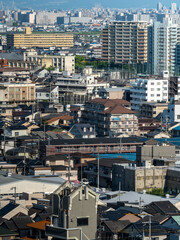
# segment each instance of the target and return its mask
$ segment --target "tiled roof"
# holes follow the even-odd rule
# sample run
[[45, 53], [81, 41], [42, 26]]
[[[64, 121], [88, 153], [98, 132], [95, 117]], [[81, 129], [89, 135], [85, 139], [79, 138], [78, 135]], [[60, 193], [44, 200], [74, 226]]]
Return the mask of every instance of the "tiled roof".
[[27, 224], [27, 227], [31, 227], [32, 228], [41, 230], [45, 230], [45, 226], [50, 224], [50, 221], [44, 220], [41, 221], [33, 223]]
[[[103, 158], [99, 160], [99, 164], [100, 166], [104, 166], [107, 167], [112, 168], [112, 165], [116, 163], [123, 164], [132, 163], [132, 161], [122, 158]], [[92, 160], [94, 161], [88, 161], [88, 164], [93, 164], [97, 165], [97, 163], [98, 165], [97, 160]]]
[[116, 233], [120, 232], [129, 225], [130, 225], [130, 222], [127, 220], [123, 221], [105, 221], [104, 224], [109, 228], [111, 232]]
[[4, 237], [18, 235], [18, 233], [13, 232], [6, 228], [2, 227], [0, 227], [0, 237]]
[[131, 110], [120, 105], [121, 104], [117, 104], [112, 107], [110, 107], [106, 110], [101, 113], [105, 114], [107, 113], [112, 114], [133, 114], [135, 113]]
[[68, 115], [61, 115], [63, 116], [58, 116], [48, 120], [47, 121], [48, 124], [55, 122], [53, 121], [62, 120], [73, 120], [73, 117]]
[[105, 99], [98, 98], [94, 99], [90, 102], [102, 104], [106, 107], [110, 107], [116, 105], [114, 104], [126, 105], [130, 105], [130, 102], [127, 101], [123, 99]]
[[141, 118], [143, 119], [139, 119], [138, 122], [139, 123], [162, 123], [158, 120], [153, 118]]
[[12, 211], [20, 205], [10, 203], [8, 204], [1, 209], [0, 212], [0, 216], [2, 216], [2, 217], [6, 215], [7, 214]]

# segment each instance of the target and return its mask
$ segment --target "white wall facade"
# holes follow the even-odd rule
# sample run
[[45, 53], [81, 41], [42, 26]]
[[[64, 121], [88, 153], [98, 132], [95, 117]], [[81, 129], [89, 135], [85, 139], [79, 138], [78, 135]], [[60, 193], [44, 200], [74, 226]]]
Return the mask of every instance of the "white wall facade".
[[140, 109], [140, 103], [145, 101], [150, 102], [163, 102], [161, 101], [167, 102], [168, 100], [168, 80], [166, 79], [138, 79], [136, 82], [131, 84], [131, 98], [132, 98], [131, 102], [132, 106], [131, 107], [132, 110], [139, 111]]

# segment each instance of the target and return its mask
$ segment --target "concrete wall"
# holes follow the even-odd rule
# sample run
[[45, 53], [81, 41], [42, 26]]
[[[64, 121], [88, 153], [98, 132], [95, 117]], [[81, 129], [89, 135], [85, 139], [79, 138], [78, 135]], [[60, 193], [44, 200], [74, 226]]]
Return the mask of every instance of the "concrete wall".
[[[68, 220], [68, 224], [70, 228], [74, 228], [78, 227], [77, 225], [77, 218], [89, 217], [88, 218], [88, 226], [78, 226], [81, 227], [82, 227], [83, 237], [82, 235], [82, 240], [91, 239], [96, 239], [97, 220], [96, 197], [91, 194], [91, 193], [84, 191], [80, 190], [72, 197], [72, 206], [73, 206], [68, 212], [69, 216]], [[73, 222], [72, 219], [75, 219]], [[87, 190], [88, 191], [88, 187]]]
[[168, 158], [175, 157], [175, 146], [171, 146], [165, 145], [161, 146], [153, 145], [144, 145], [136, 148], [136, 160], [137, 166], [146, 166], [148, 167], [152, 165], [152, 161], [154, 158], [165, 157], [163, 158]]

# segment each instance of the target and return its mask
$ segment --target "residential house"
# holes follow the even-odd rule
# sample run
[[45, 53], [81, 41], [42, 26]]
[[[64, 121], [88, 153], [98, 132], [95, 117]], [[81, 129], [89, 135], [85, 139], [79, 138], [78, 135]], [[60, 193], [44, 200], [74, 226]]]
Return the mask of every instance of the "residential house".
[[73, 167], [74, 165], [71, 155], [70, 157], [64, 154], [56, 154], [58, 155], [53, 155], [47, 156], [44, 160], [44, 164], [47, 166], [68, 166]]
[[0, 226], [0, 240], [15, 239], [18, 235], [18, 233], [11, 231], [8, 229]]
[[49, 125], [53, 125], [57, 126], [59, 125], [60, 127], [60, 125], [64, 126], [68, 126], [70, 125], [72, 120], [73, 120], [73, 117], [68, 115], [60, 115], [62, 116], [58, 116], [50, 119], [45, 122]]
[[10, 204], [8, 204], [2, 208], [0, 210], [0, 217], [2, 217], [4, 219], [9, 220], [14, 217], [19, 213], [24, 213], [22, 214], [28, 215], [28, 209], [18, 204], [8, 203]]
[[96, 136], [95, 127], [90, 125], [91, 124], [87, 124], [83, 123], [82, 124], [78, 123], [76, 124], [74, 124], [72, 128], [68, 131], [73, 135], [74, 135], [75, 138], [96, 138]]
[[30, 228], [30, 233], [28, 237], [32, 239], [40, 239], [38, 240], [46, 239], [45, 233], [45, 229], [46, 225], [50, 225], [51, 222], [47, 220], [42, 220], [40, 221], [27, 224], [27, 227]]
[[3, 225], [2, 223], [2, 226], [6, 226], [9, 230], [13, 230], [13, 231], [17, 232], [19, 237], [22, 238], [28, 235], [29, 235], [30, 230], [28, 226], [27, 225], [27, 224], [32, 223], [32, 219], [28, 216], [27, 216], [20, 214], [18, 215], [17, 213], [17, 216], [13, 217], [10, 219], [5, 221]]
[[36, 100], [39, 101], [47, 101], [55, 103], [58, 103], [59, 101], [59, 87], [57, 86], [53, 86], [49, 85], [51, 86], [40, 88], [41, 87], [37, 88], [36, 89]]
[[160, 127], [162, 127], [161, 122], [159, 120], [152, 118], [141, 118], [143, 119], [138, 119], [138, 126], [140, 134], [143, 135], [150, 133], [150, 132], [155, 130], [159, 128]]
[[26, 136], [28, 135], [27, 131], [27, 127], [23, 126], [19, 126], [13, 125], [15, 126], [6, 127], [4, 131], [6, 137], [13, 137]]
[[122, 233], [125, 228], [129, 225], [132, 224], [127, 220], [121, 221], [121, 220], [119, 221], [104, 221], [101, 225], [100, 227], [102, 227], [101, 236], [100, 234], [100, 239], [104, 240], [117, 239], [122, 239], [124, 238], [120, 238], [120, 233]]
[[[49, 236], [60, 238], [78, 239], [85, 240], [87, 239], [92, 240], [96, 239], [97, 235], [97, 212], [98, 196], [89, 186], [85, 186], [81, 185], [75, 188], [68, 182], [66, 182], [61, 186], [53, 193], [52, 198], [53, 211], [52, 218], [52, 224], [46, 227], [46, 234], [49, 238]], [[62, 208], [59, 207], [62, 206]]]

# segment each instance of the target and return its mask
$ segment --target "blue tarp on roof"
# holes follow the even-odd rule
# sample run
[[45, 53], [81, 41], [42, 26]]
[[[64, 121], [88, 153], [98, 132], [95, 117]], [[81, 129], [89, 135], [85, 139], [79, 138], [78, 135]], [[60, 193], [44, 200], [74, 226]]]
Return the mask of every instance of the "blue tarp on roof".
[[170, 143], [175, 145], [180, 146], [180, 137], [176, 138], [169, 138], [155, 139], [156, 140], [160, 142]]
[[[120, 157], [123, 158], [133, 161], [137, 160], [136, 159], [136, 153], [120, 153], [122, 154], [118, 153], [120, 154], [116, 153], [118, 154], [99, 154], [99, 157], [100, 159], [105, 158], [116, 158]], [[92, 154], [93, 156], [97, 156], [97, 154]]]
[[178, 126], [172, 129], [173, 130], [180, 130], [180, 126]]

